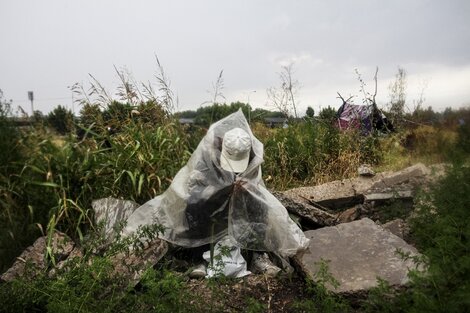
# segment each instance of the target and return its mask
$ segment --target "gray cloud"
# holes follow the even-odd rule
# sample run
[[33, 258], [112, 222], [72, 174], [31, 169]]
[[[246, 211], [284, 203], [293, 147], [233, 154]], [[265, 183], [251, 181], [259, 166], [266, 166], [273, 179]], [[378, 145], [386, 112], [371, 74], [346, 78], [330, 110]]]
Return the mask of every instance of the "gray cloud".
[[470, 79], [470, 56], [467, 51], [470, 46], [470, 2], [465, 1], [323, 1], [124, 1], [4, 1], [0, 13], [0, 36], [2, 43], [0, 62], [0, 87], [15, 104], [26, 105], [26, 91], [35, 90], [38, 108], [46, 112], [58, 104], [67, 104], [71, 95], [66, 87], [76, 82], [86, 82], [90, 72], [112, 91], [118, 82], [112, 65], [128, 67], [138, 81], [154, 80], [155, 69], [154, 53], [158, 54], [178, 93], [182, 109], [196, 108], [210, 97], [207, 93], [220, 70], [224, 69], [225, 91], [228, 101], [245, 100], [249, 90], [258, 90], [249, 98], [254, 106], [263, 106], [267, 102], [265, 89], [278, 83], [277, 74], [282, 64], [291, 61], [295, 62], [295, 75], [302, 85], [299, 95], [303, 108], [309, 105], [316, 107], [337, 104], [335, 92], [356, 93], [359, 86], [353, 69], [358, 68], [370, 82], [376, 65], [380, 66], [379, 79], [379, 100], [384, 104], [387, 100], [387, 86], [399, 65], [406, 68], [410, 76], [409, 94], [417, 94], [421, 80], [429, 80], [427, 103], [438, 109], [448, 106], [457, 106], [470, 102], [470, 89], [465, 85]]

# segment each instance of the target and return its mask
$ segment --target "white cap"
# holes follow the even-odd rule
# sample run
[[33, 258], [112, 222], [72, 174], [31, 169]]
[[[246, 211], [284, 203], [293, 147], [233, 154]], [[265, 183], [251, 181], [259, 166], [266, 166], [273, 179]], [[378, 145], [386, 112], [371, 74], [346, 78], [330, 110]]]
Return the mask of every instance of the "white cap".
[[235, 128], [226, 132], [223, 139], [222, 149], [220, 161], [222, 168], [228, 171], [239, 173], [245, 171], [248, 165], [249, 161], [250, 153], [252, 144], [250, 135], [247, 132], [240, 128]]

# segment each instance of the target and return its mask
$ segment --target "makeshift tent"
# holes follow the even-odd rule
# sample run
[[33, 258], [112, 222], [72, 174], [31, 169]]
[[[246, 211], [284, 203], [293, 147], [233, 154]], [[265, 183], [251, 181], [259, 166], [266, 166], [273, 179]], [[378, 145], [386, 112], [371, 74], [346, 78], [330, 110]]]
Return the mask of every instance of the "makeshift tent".
[[[266, 189], [261, 176], [261, 164], [263, 160], [263, 144], [254, 137], [241, 109], [212, 125], [185, 166], [177, 173], [168, 189], [162, 194], [142, 205], [129, 217], [123, 235], [134, 233], [141, 225], [158, 224], [166, 228], [161, 238], [182, 247], [195, 247], [217, 242], [228, 235], [236, 247], [253, 250], [273, 252], [285, 257], [295, 255], [298, 251], [306, 249], [309, 241], [298, 226], [293, 222], [284, 206]], [[247, 133], [250, 148], [248, 165], [242, 173], [227, 170], [221, 160], [224, 156], [223, 143], [225, 135], [238, 128]]]
[[377, 107], [375, 103], [368, 105], [355, 105], [343, 100], [343, 103], [337, 113], [337, 118], [338, 126], [341, 130], [354, 129], [358, 129], [362, 132], [367, 134], [374, 130], [384, 132], [390, 132], [394, 130], [393, 126], [383, 113]]

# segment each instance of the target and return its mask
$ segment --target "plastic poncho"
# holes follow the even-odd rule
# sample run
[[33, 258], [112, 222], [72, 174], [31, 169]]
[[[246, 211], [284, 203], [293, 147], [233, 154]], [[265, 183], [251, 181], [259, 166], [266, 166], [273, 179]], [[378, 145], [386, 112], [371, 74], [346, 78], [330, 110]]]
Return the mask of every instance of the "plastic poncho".
[[[267, 190], [261, 177], [261, 165], [263, 161], [263, 144], [254, 137], [241, 109], [212, 125], [184, 167], [177, 173], [168, 189], [163, 193], [139, 207], [128, 219], [124, 234], [134, 233], [139, 226], [158, 223], [166, 229], [160, 237], [174, 244], [185, 247], [195, 247], [216, 242], [228, 235], [237, 247], [251, 250], [273, 252], [285, 257], [292, 256], [308, 247], [308, 240], [298, 226], [292, 221], [283, 205]], [[245, 130], [253, 140], [248, 167], [243, 173], [235, 173], [221, 169], [220, 160], [222, 141], [226, 132], [237, 127]]]

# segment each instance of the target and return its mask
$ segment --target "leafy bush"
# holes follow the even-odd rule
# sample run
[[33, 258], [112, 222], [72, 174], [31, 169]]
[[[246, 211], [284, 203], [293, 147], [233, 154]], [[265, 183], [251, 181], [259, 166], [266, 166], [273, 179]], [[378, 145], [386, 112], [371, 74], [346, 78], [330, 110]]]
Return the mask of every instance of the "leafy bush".
[[48, 124], [58, 132], [58, 133], [63, 135], [70, 132], [73, 128], [74, 118], [72, 112], [64, 107], [60, 105], [53, 110], [48, 114], [47, 119]]
[[319, 121], [313, 120], [290, 125], [288, 128], [276, 129], [266, 132], [259, 126], [254, 129], [255, 134], [264, 142], [265, 150], [265, 163], [263, 167], [263, 173], [272, 177], [272, 183], [276, 189], [285, 189], [297, 185], [310, 185], [338, 179], [342, 179], [356, 175], [357, 168], [362, 163], [377, 164], [381, 159], [382, 151], [378, 149], [379, 141], [375, 136], [363, 136], [356, 132], [341, 132], [331, 124], [325, 124]]
[[446, 177], [433, 187], [430, 193], [424, 194], [420, 200], [415, 216], [411, 220], [411, 227], [413, 240], [424, 257], [417, 260], [423, 263], [424, 271], [416, 271], [411, 273], [411, 283], [408, 290], [403, 291], [397, 295], [390, 287], [382, 283], [377, 289], [373, 290], [362, 309], [369, 312], [468, 312], [470, 308], [470, 233], [468, 204], [470, 199], [470, 167], [454, 165]]
[[36, 311], [59, 312], [127, 312], [131, 311], [148, 312], [182, 312], [187, 306], [185, 292], [182, 288], [182, 277], [163, 269], [158, 270], [150, 268], [144, 272], [138, 288], [134, 287], [122, 273], [116, 271], [110, 256], [120, 253], [129, 253], [129, 247], [133, 247], [133, 253], [139, 253], [141, 242], [139, 238], [144, 234], [150, 239], [155, 237], [161, 229], [157, 227], [154, 229], [140, 229], [136, 235], [124, 238], [116, 236], [116, 241], [112, 244], [107, 246], [107, 250], [103, 254], [98, 254], [99, 248], [106, 242], [106, 238], [101, 237], [99, 230], [90, 234], [86, 239], [82, 241], [83, 255], [79, 257], [72, 257], [64, 262], [62, 266], [55, 268], [53, 272], [44, 271], [36, 274], [32, 280], [28, 274], [13, 281], [0, 285], [0, 302], [4, 305], [0, 308], [0, 312], [31, 312]]
[[[131, 115], [121, 122], [120, 130], [114, 134], [102, 132], [94, 132], [88, 128], [80, 139], [71, 134], [60, 139], [40, 128], [16, 137], [16, 141], [11, 141], [15, 146], [14, 151], [21, 151], [23, 156], [11, 161], [5, 175], [1, 177], [0, 193], [1, 216], [0, 225], [4, 231], [0, 235], [0, 251], [2, 262], [2, 272], [10, 265], [14, 257], [46, 230], [57, 228], [75, 239], [82, 237], [84, 233], [92, 224], [91, 200], [111, 196], [118, 198], [131, 199], [139, 203], [143, 203], [166, 190], [177, 171], [185, 164], [189, 157], [187, 137], [180, 126], [163, 114], [156, 125], [154, 119], [134, 119]], [[159, 103], [147, 102], [141, 105], [146, 112], [162, 112]], [[110, 116], [111, 121], [118, 118]]]

